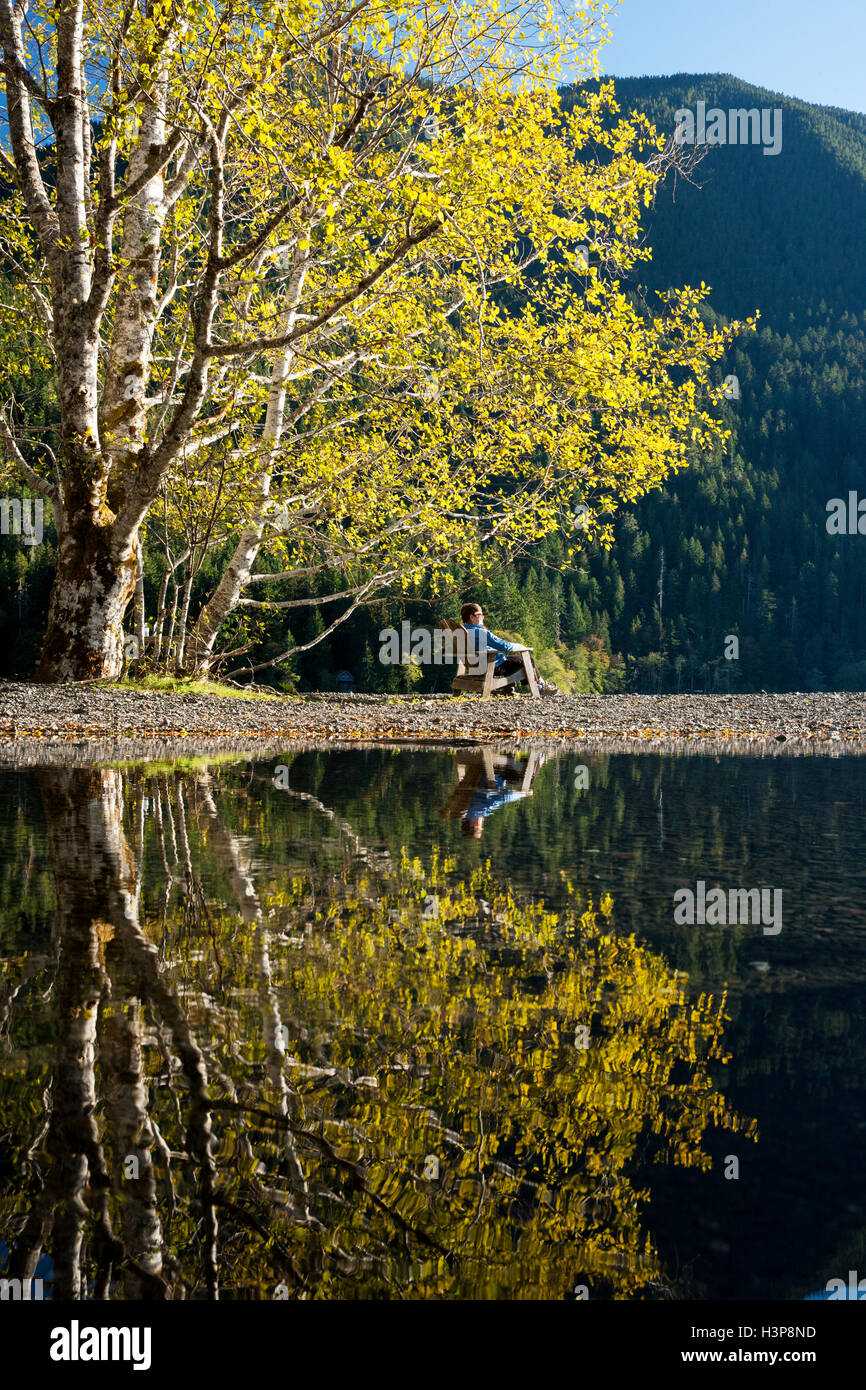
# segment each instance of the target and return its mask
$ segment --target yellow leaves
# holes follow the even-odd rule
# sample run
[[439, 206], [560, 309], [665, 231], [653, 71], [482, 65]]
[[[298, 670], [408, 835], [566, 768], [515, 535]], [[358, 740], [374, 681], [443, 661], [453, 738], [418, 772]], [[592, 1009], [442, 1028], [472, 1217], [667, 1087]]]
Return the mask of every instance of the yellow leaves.
[[[589, 500], [591, 533], [610, 543], [601, 500], [638, 497], [684, 463], [685, 442], [707, 443], [716, 428], [695, 393], [735, 332], [706, 331], [699, 318], [707, 288], [670, 295], [652, 322], [632, 310], [617, 280], [647, 254], [640, 244], [639, 217], [656, 183], [639, 156], [657, 138], [643, 117], [621, 118], [610, 82], [563, 110], [554, 81], [561, 64], [585, 64], [586, 21], [575, 16], [560, 22], [553, 2], [535, 6], [530, 53], [515, 45], [513, 11], [499, 0], [462, 4], [449, 13], [373, 3], [339, 17], [320, 0], [249, 9], [188, 0], [183, 43], [169, 61], [170, 121], [183, 132], [220, 119], [226, 90], [234, 96], [226, 134], [227, 244], [232, 250], [272, 228], [268, 249], [284, 248], [285, 268], [245, 261], [222, 282], [213, 335], [221, 343], [280, 335], [289, 309], [290, 266], [305, 263], [298, 323], [327, 322], [295, 342], [289, 366], [293, 419], [277, 459], [285, 497], [309, 499], [310, 524], [266, 542], [281, 563], [314, 564], [324, 551], [363, 573], [356, 556], [412, 585], [437, 586], [452, 562], [484, 567], [479, 536], [493, 528], [502, 545], [536, 541], [563, 525], [576, 489]], [[238, 421], [230, 443], [196, 453], [193, 473], [167, 502], [175, 520], [187, 523], [194, 497], [216, 506], [227, 536], [256, 513], [255, 478], [269, 457], [260, 428], [276, 354], [264, 348], [213, 374], [201, 424], [229, 409]], [[187, 366], [191, 350], [190, 323], [207, 249], [208, 182], [198, 165], [165, 231], [157, 291], [169, 292], [176, 259], [178, 286], [155, 330], [152, 400]], [[26, 374], [37, 321], [27, 283], [48, 287], [16, 198], [0, 216], [0, 240], [23, 269], [16, 310], [30, 315], [15, 352]], [[161, 15], [179, 12], [163, 0], [158, 9], [135, 9], [125, 70], [151, 73]], [[139, 114], [133, 77], [116, 113], [123, 163], [133, 147]], [[127, 265], [115, 281], [103, 330], [109, 351], [118, 298], [131, 284]], [[442, 225], [414, 247], [403, 244], [429, 221]], [[579, 274], [578, 245], [591, 246], [591, 271]], [[433, 138], [418, 134], [426, 117], [436, 118]], [[165, 414], [160, 402], [149, 414], [152, 427]]]

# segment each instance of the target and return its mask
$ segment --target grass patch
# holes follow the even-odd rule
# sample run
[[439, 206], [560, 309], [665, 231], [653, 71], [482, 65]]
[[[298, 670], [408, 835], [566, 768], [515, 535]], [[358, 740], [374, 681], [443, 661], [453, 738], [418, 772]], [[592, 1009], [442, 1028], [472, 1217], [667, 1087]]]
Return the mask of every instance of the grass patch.
[[149, 674], [140, 678], [118, 681], [94, 682], [94, 688], [123, 691], [157, 692], [171, 694], [206, 696], [252, 700], [261, 700], [277, 698], [290, 698], [275, 692], [250, 688], [230, 686], [219, 682], [202, 679], [181, 678], [168, 675]]

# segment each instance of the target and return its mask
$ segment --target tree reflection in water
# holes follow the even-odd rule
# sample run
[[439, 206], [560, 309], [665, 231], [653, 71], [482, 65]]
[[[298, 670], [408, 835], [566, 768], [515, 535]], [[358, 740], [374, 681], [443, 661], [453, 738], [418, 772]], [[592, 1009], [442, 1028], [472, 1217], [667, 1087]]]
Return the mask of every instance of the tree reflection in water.
[[[39, 772], [57, 898], [52, 957], [35, 970], [21, 959], [3, 1071], [3, 1128], [15, 1137], [14, 1173], [0, 1184], [0, 1236], [12, 1250], [4, 1275], [31, 1278], [44, 1252], [53, 1260], [55, 1298], [570, 1298], [581, 1284], [594, 1299], [677, 1296], [653, 1244], [645, 1171], [651, 1163], [710, 1168], [704, 1140], [712, 1125], [755, 1139], [755, 1123], [734, 1113], [711, 1078], [723, 1055], [724, 998], [695, 997], [661, 957], [615, 931], [612, 902], [580, 903], [570, 888], [562, 912], [519, 898], [484, 865], [462, 881], [442, 856], [423, 864], [367, 847], [328, 806], [296, 792], [340, 837], [341, 854], [331, 867], [278, 864], [271, 847], [286, 840], [286, 800], [260, 796], [254, 774], [242, 788], [205, 769], [141, 774], [114, 769]], [[49, 999], [54, 1057], [15, 1040], [31, 1041]]]

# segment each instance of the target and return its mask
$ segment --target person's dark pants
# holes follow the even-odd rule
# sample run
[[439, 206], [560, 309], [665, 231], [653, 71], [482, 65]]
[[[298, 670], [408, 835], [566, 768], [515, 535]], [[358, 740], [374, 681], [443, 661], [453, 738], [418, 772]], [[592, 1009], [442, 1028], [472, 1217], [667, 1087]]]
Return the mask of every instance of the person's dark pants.
[[[525, 674], [522, 660], [507, 659], [494, 670], [497, 677], [508, 677], [520, 671], [525, 682]], [[534, 660], [530, 658], [536, 680], [540, 680], [540, 676]]]

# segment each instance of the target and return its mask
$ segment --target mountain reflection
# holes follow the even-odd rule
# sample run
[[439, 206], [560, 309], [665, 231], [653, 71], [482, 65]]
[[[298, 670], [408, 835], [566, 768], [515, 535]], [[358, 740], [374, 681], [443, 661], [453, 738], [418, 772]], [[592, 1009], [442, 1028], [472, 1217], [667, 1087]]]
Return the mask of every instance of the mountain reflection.
[[[232, 780], [214, 768], [42, 770], [38, 773], [56, 898], [51, 949], [43, 955], [7, 957], [2, 986], [7, 1032], [0, 1070], [4, 1154], [0, 1174], [0, 1238], [9, 1254], [3, 1276], [24, 1279], [46, 1270], [56, 1298], [645, 1298], [683, 1296], [654, 1245], [646, 1172], [651, 1164], [710, 1168], [704, 1139], [712, 1126], [755, 1139], [755, 1122], [735, 1114], [713, 1080], [724, 1060], [725, 998], [696, 993], [659, 955], [614, 930], [610, 897], [585, 902], [565, 880], [556, 911], [514, 890], [484, 863], [461, 874], [441, 851], [422, 862], [366, 842], [331, 807], [303, 792], [264, 796], [261, 770]], [[285, 807], [298, 796], [332, 833], [329, 851], [286, 864], [272, 851], [286, 836]]]

